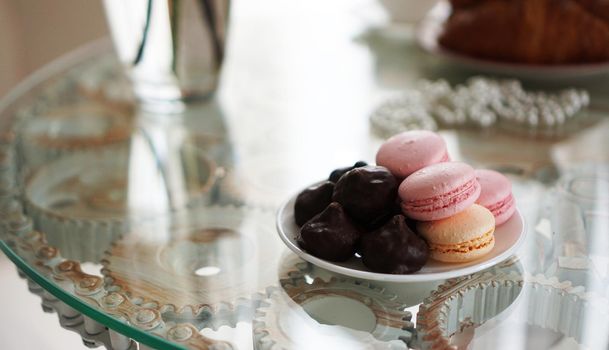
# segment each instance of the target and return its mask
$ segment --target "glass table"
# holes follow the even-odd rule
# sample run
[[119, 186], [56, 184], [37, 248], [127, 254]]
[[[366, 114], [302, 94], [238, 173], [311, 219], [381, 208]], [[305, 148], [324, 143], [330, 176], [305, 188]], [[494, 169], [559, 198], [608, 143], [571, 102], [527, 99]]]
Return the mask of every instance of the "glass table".
[[[556, 133], [540, 135], [528, 129], [459, 127], [438, 130], [446, 138], [452, 158], [500, 170], [512, 179], [516, 201], [526, 220], [527, 241], [515, 256], [497, 266], [469, 276], [430, 283], [386, 283], [357, 280], [324, 271], [295, 257], [281, 242], [274, 228], [277, 206], [300, 189], [327, 176], [332, 169], [361, 160], [371, 161], [383, 139], [370, 127], [369, 115], [380, 102], [423, 78], [461, 83], [473, 73], [456, 69], [416, 49], [410, 33], [377, 24], [374, 3], [299, 4], [297, 11], [280, 2], [267, 1], [258, 6], [276, 11], [262, 11], [254, 5], [238, 4], [233, 12], [229, 50], [220, 90], [209, 100], [190, 105], [181, 113], [161, 114], [138, 109], [108, 40], [98, 41], [47, 66], [18, 87], [0, 103], [0, 248], [13, 261], [33, 292], [41, 296], [44, 310], [57, 312], [61, 324], [80, 333], [87, 345], [119, 349], [170, 349], [389, 348], [540, 348], [607, 347], [609, 255], [609, 121], [606, 117], [607, 78], [576, 83], [591, 92], [592, 103], [582, 118]], [[529, 85], [534, 88], [555, 89], [566, 85], [557, 81]]]

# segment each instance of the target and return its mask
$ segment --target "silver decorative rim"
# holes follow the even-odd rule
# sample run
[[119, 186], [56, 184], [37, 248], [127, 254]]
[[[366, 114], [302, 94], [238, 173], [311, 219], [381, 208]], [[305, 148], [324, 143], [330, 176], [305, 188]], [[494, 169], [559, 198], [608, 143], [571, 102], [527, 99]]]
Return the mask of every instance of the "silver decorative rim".
[[[30, 180], [26, 186], [24, 199], [27, 213], [31, 216], [36, 226], [43, 231], [52, 234], [51, 240], [55, 246], [59, 246], [74, 260], [98, 261], [100, 256], [98, 247], [109, 246], [112, 241], [116, 240], [126, 228], [124, 218], [118, 215], [110, 215], [106, 217], [92, 218], [78, 217], [78, 215], [69, 215], [52, 210], [46, 204], [41, 202], [49, 188], [58, 184], [62, 181], [71, 177], [77, 177], [80, 171], [87, 168], [92, 158], [108, 164], [126, 159], [126, 152], [114, 152], [106, 151], [80, 154], [56, 161], [38, 171]], [[71, 238], [78, 234], [83, 240], [75, 240]], [[92, 242], [84, 245], [79, 242]], [[69, 191], [65, 192], [69, 196]]]
[[[11, 244], [19, 255], [30, 262], [35, 266], [39, 273], [65, 290], [87, 303], [123, 322], [171, 341], [185, 344], [192, 348], [206, 349], [213, 345], [222, 348], [230, 348], [230, 344], [225, 342], [212, 340], [200, 335], [194, 325], [177, 323], [163, 320], [159, 305], [134, 299], [123, 293], [111, 290], [105, 287], [101, 277], [89, 274], [83, 272], [79, 262], [64, 259], [60, 254], [58, 249], [48, 244], [43, 233], [33, 230], [31, 221], [22, 214], [18, 204], [5, 221], [7, 241]], [[43, 303], [48, 308], [58, 312], [60, 319], [70, 319], [74, 321], [72, 325], [76, 327], [81, 320], [77, 320], [81, 314], [38, 287], [34, 282], [29, 282], [32, 289], [43, 294]], [[183, 332], [182, 328], [188, 328], [192, 332]], [[89, 321], [95, 328], [95, 321]]]
[[[49, 240], [56, 246], [62, 247], [63, 253], [75, 260], [98, 262], [101, 258], [104, 247], [108, 247], [126, 231], [130, 225], [153, 216], [158, 213], [126, 213], [125, 209], [120, 207], [120, 200], [112, 197], [114, 192], [125, 190], [121, 187], [127, 180], [122, 178], [129, 155], [127, 149], [102, 149], [95, 151], [80, 152], [62, 158], [40, 169], [28, 181], [24, 196], [26, 209], [38, 228], [45, 232]], [[65, 213], [52, 207], [53, 203], [47, 201], [54, 196], [48, 194], [55, 185], [65, 187], [67, 182], [68, 188], [62, 189], [63, 197], [58, 200], [80, 201], [81, 207]], [[201, 158], [208, 168], [207, 181], [201, 186], [199, 196], [209, 192], [215, 180], [215, 163], [203, 156]], [[105, 173], [99, 175], [101, 179], [94, 180], [92, 185], [83, 183], [88, 179], [81, 179], [90, 173], [90, 169], [105, 169]], [[79, 240], [71, 239], [78, 234]]]
[[[52, 160], [68, 155], [88, 150], [115, 148], [119, 150], [128, 145], [133, 128], [133, 119], [130, 113], [131, 106], [114, 106], [108, 101], [102, 101], [97, 105], [85, 105], [80, 101], [74, 101], [71, 105], [58, 107], [48, 106], [43, 101], [17, 111], [20, 119], [20, 132], [18, 143], [22, 163], [21, 170], [27, 177], [34, 170]], [[56, 123], [62, 125], [61, 130], [68, 129], [74, 125], [83, 124], [91, 128], [92, 135], [67, 134], [57, 135], [49, 131], [57, 129]], [[104, 131], [98, 134], [99, 130]]]
[[[103, 284], [102, 278], [83, 272], [79, 262], [63, 258], [56, 247], [48, 243], [44, 232], [35, 231], [30, 217], [26, 216], [21, 203], [23, 199], [18, 197], [14, 184], [19, 174], [15, 173], [16, 165], [15, 148], [17, 140], [13, 131], [29, 112], [46, 107], [46, 100], [40, 102], [25, 111], [16, 111], [12, 114], [7, 114], [7, 119], [1, 121], [8, 131], [0, 133], [0, 148], [8, 157], [0, 157], [0, 178], [9, 180], [0, 182], [0, 237], [42, 277], [69, 293], [77, 296], [79, 300], [112, 317], [137, 329], [186, 346], [190, 348], [201, 349], [215, 348], [224, 349], [233, 348], [230, 344], [223, 341], [212, 340], [201, 335], [193, 324], [164, 321], [158, 305], [131, 298], [126, 294], [109, 290]], [[43, 298], [43, 308], [47, 311], [57, 311], [62, 326], [77, 331], [86, 343], [92, 345], [110, 344], [113, 348], [126, 350], [135, 348], [133, 343], [126, 337], [111, 329], [107, 329], [92, 319], [69, 306], [28, 278], [29, 289]], [[53, 67], [37, 73], [26, 81], [0, 102], [0, 111], [5, 112], [21, 99], [26, 89], [46, 83], [55, 74], [62, 72], [67, 63], [81, 62], [91, 56], [79, 51], [69, 59], [65, 58], [53, 64]], [[100, 47], [109, 47], [108, 42], [104, 40], [87, 47], [86, 51], [100, 51]], [[20, 276], [26, 277], [25, 272], [19, 271]]]
[[442, 349], [457, 350], [456, 346], [450, 343], [451, 337], [465, 327], [480, 326], [510, 307], [517, 298], [527, 298], [534, 307], [529, 309], [525, 322], [545, 328], [555, 330], [567, 336], [574, 337], [579, 343], [592, 340], [581, 337], [582, 322], [581, 318], [572, 316], [588, 313], [600, 318], [602, 324], [606, 324], [609, 319], [609, 301], [605, 298], [586, 293], [584, 287], [573, 287], [570, 281], [560, 282], [555, 278], [548, 278], [542, 275], [533, 276], [514, 271], [496, 271], [475, 274], [466, 278], [449, 280], [423, 301], [417, 316], [418, 345], [423, 349]]
[[[309, 285], [303, 276], [293, 275], [292, 278], [282, 280], [282, 289], [272, 289], [257, 311], [253, 323], [253, 335], [255, 349], [288, 349], [302, 347], [311, 343], [304, 344], [302, 339], [295, 339], [292, 334], [286, 331], [286, 325], [290, 322], [286, 318], [292, 317], [302, 323], [303, 328], [313, 328], [330, 327], [321, 325], [306, 315], [302, 307], [308, 303], [319, 300], [320, 296], [345, 298], [364, 305], [375, 318], [375, 324], [373, 329], [370, 333], [356, 332], [350, 335], [358, 338], [359, 344], [368, 346], [379, 345], [390, 348], [404, 348], [413, 338], [415, 333], [414, 324], [410, 322], [412, 314], [404, 309], [407, 307], [398, 300], [396, 295], [388, 293], [383, 289], [362, 281], [341, 277], [333, 277], [327, 282], [317, 278]], [[340, 338], [341, 331], [332, 331], [330, 335], [326, 333], [326, 340], [336, 337]]]

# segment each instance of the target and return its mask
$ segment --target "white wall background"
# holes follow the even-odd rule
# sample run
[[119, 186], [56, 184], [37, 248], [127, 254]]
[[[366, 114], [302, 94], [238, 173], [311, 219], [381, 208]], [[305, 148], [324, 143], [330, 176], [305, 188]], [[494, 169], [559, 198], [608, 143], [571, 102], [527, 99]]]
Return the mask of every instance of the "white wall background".
[[86, 42], [104, 35], [107, 31], [101, 0], [56, 0], [50, 1], [42, 0], [0, 0], [0, 96], [4, 95], [10, 87], [32, 71], [64, 53]]

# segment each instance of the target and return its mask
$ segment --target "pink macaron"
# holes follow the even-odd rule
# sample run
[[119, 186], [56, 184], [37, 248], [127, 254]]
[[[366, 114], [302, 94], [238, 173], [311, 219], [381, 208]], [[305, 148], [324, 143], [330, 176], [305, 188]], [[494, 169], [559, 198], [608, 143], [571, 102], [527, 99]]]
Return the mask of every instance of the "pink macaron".
[[479, 198], [475, 202], [487, 208], [495, 216], [496, 225], [500, 225], [506, 222], [514, 213], [516, 208], [514, 198], [512, 194], [512, 188], [510, 180], [500, 173], [492, 170], [478, 169], [476, 172], [476, 176], [481, 188], [481, 192]]
[[399, 187], [398, 192], [402, 202], [401, 207], [404, 214], [413, 219], [423, 221], [429, 221], [443, 219], [459, 213], [475, 203], [481, 193], [481, 188], [476, 178], [475, 171], [471, 166], [461, 162], [443, 162], [426, 167], [417, 171], [405, 179]]
[[422, 130], [417, 130], [413, 131], [407, 131], [393, 136], [381, 145], [376, 155], [376, 164], [385, 167], [395, 176], [403, 179], [420, 169], [432, 164], [448, 161], [449, 157], [445, 142], [439, 135], [430, 131]]

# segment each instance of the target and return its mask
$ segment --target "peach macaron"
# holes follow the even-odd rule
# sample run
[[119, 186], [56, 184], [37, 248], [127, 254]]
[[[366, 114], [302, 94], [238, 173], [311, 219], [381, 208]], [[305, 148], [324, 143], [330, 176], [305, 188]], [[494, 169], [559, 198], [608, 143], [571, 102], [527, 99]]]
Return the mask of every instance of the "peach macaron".
[[487, 209], [480, 205], [474, 204], [465, 210], [455, 215], [445, 219], [427, 222], [418, 222], [417, 229], [420, 235], [425, 238], [430, 249], [431, 258], [442, 262], [459, 263], [467, 262], [475, 260], [487, 254], [493, 249], [495, 242], [494, 234], [495, 226], [495, 220], [493, 214]]

